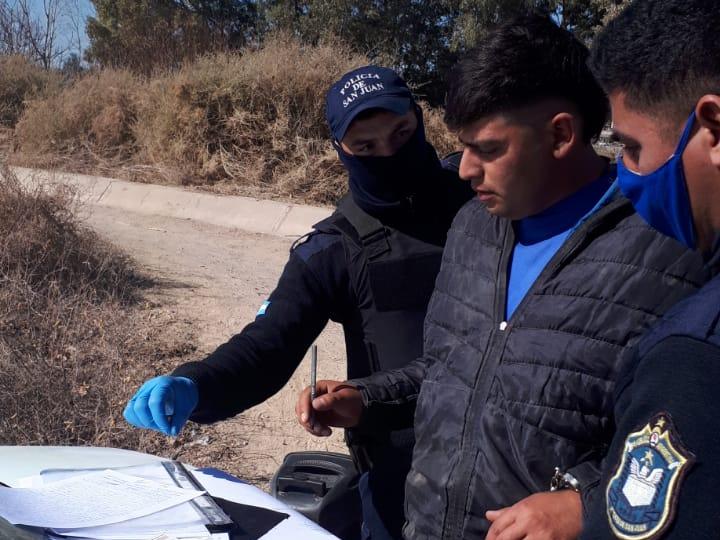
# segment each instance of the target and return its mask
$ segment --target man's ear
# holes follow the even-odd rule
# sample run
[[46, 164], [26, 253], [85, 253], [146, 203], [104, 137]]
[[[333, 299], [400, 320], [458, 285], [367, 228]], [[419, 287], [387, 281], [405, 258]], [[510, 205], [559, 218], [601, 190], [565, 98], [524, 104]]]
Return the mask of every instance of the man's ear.
[[578, 126], [575, 117], [571, 114], [566, 112], [562, 112], [555, 115], [551, 120], [551, 125], [553, 141], [553, 154], [556, 159], [561, 159], [567, 156], [571, 149], [578, 135], [577, 130]]
[[709, 143], [710, 159], [714, 167], [720, 170], [720, 95], [709, 94], [702, 97], [698, 102], [696, 108], [696, 116], [701, 127], [707, 129], [708, 134], [706, 139]]

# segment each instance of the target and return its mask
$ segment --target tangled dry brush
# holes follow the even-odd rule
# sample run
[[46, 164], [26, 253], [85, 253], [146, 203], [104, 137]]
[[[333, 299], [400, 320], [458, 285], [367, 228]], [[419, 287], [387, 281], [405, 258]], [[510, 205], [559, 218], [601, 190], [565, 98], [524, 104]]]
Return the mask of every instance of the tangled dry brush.
[[[93, 172], [143, 181], [209, 186], [222, 192], [288, 199], [321, 204], [333, 204], [346, 189], [346, 178], [330, 143], [323, 110], [325, 90], [345, 71], [367, 63], [367, 58], [352, 53], [336, 42], [309, 47], [285, 37], [276, 37], [258, 49], [250, 49], [234, 54], [219, 54], [205, 57], [174, 71], [143, 80], [125, 71], [109, 70], [93, 72], [57, 90], [57, 85], [49, 85], [45, 92], [29, 93], [13, 134], [12, 162], [29, 166]], [[453, 139], [445, 132], [440, 112], [424, 107], [430, 140], [437, 144], [441, 153], [452, 149]]]
[[129, 391], [145, 378], [161, 371], [191, 350], [187, 343], [165, 332], [167, 321], [157, 320], [157, 312], [143, 300], [143, 290], [151, 283], [136, 270], [132, 261], [79, 223], [75, 195], [66, 189], [21, 183], [7, 168], [0, 169], [0, 444], [90, 444], [155, 449], [164, 444], [160, 439], [130, 428], [120, 416]]

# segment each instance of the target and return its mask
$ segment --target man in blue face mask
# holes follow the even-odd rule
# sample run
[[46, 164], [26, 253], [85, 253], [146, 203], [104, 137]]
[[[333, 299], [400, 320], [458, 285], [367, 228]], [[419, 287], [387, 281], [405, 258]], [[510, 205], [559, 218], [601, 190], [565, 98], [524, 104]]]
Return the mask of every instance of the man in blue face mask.
[[[334, 145], [349, 174], [349, 194], [338, 203], [337, 211], [294, 245], [278, 285], [258, 311], [257, 319], [203, 361], [180, 365], [171, 376], [158, 377], [146, 382], [128, 404], [124, 415], [131, 424], [176, 436], [188, 419], [206, 424], [231, 417], [267, 399], [283, 387], [329, 319], [344, 325], [348, 377], [362, 377], [379, 370], [397, 368], [414, 360], [421, 354], [424, 317], [439, 267], [448, 229], [457, 210], [472, 197], [472, 190], [458, 178], [456, 166], [440, 161], [433, 147], [426, 141], [421, 111], [404, 81], [391, 69], [366, 65], [344, 75], [326, 94], [326, 115]], [[403, 520], [404, 481], [410, 462], [413, 440], [412, 429], [396, 430], [393, 418], [379, 418], [347, 433], [348, 443], [361, 473], [360, 487], [365, 535], [377, 540], [399, 536]], [[321, 522], [339, 536], [353, 538], [353, 515], [336, 515], [336, 525]]]
[[[636, 0], [599, 35], [593, 49], [590, 65], [610, 97], [615, 136], [625, 147], [617, 165], [619, 186], [648, 223], [671, 238], [703, 253], [711, 272], [717, 274], [720, 252], [720, 47], [717, 31], [720, 26], [720, 10], [715, 0]], [[677, 305], [641, 340], [618, 385], [615, 397], [615, 436], [605, 461], [601, 485], [603, 495], [589, 514], [582, 539], [715, 538], [720, 527], [720, 462], [718, 455], [720, 436], [718, 385], [720, 381], [720, 277], [716, 277], [694, 295]]]

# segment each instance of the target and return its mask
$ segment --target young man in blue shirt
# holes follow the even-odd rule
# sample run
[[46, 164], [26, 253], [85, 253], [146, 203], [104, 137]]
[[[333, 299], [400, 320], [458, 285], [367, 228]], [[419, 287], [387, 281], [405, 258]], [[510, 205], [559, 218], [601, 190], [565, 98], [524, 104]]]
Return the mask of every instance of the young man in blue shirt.
[[310, 402], [306, 391], [298, 407], [299, 419], [311, 432], [326, 433], [329, 425], [350, 426], [397, 415], [396, 410], [416, 403], [414, 460], [406, 483], [406, 524], [402, 534], [409, 539], [572, 539], [580, 533], [583, 513], [598, 495], [601, 460], [609, 443], [612, 389], [627, 352], [643, 332], [675, 303], [693, 292], [707, 280], [699, 257], [647, 226], [613, 184], [614, 173], [608, 162], [596, 154], [591, 143], [606, 122], [607, 99], [586, 65], [588, 49], [546, 16], [525, 16], [496, 28], [455, 68], [450, 76], [445, 119], [464, 147], [459, 175], [470, 183], [478, 196], [464, 206], [453, 222], [425, 322], [424, 355], [410, 366], [344, 382], [326, 381], [319, 384], [320, 396], [312, 403], [316, 422], [309, 424]]
[[[720, 10], [716, 0], [636, 0], [599, 35], [593, 49], [590, 65], [611, 99], [614, 135], [625, 147], [618, 161], [618, 180], [621, 189], [648, 223], [671, 238], [702, 253], [715, 274], [720, 264]], [[716, 538], [720, 529], [720, 423], [718, 415], [720, 372], [720, 277], [716, 277], [697, 293], [679, 304], [642, 339], [619, 381], [615, 397], [615, 435], [604, 463], [600, 496], [590, 508], [582, 539], [695, 539]]]

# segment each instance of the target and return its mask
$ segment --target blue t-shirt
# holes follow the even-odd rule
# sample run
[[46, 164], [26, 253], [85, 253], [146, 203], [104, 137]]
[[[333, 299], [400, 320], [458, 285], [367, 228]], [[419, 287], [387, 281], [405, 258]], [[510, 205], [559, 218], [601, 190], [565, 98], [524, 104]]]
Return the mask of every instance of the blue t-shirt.
[[607, 199], [606, 195], [615, 190], [614, 178], [616, 174], [613, 170], [566, 198], [540, 213], [518, 221], [513, 222], [516, 242], [511, 259], [509, 271], [506, 310], [506, 319], [510, 318], [537, 278], [574, 229], [595, 211]]

